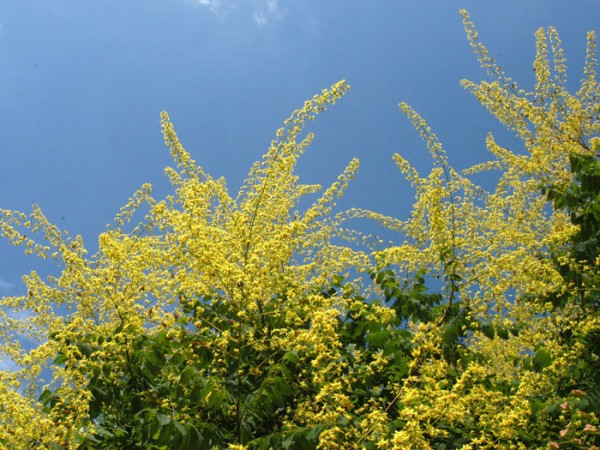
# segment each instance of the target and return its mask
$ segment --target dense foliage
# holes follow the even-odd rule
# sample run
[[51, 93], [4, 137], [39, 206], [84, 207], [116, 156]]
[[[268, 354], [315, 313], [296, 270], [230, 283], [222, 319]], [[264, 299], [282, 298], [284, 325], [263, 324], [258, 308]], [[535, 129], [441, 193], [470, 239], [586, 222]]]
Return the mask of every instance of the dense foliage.
[[[0, 230], [9, 241], [40, 257], [57, 259], [63, 267], [61, 275], [43, 280], [35, 271], [23, 277], [27, 295], [1, 299], [0, 351], [19, 368], [0, 372], [0, 442], [5, 448], [156, 449], [180, 448], [297, 449], [595, 448], [600, 445], [600, 270], [600, 109], [594, 34], [589, 34], [584, 77], [576, 94], [566, 91], [566, 65], [556, 30], [538, 30], [534, 92], [525, 92], [497, 66], [480, 41], [467, 13], [462, 11], [467, 37], [492, 81], [462, 82], [497, 119], [523, 141], [521, 154], [504, 148], [489, 135], [486, 143], [493, 159], [461, 172], [453, 169], [442, 146], [421, 116], [405, 104], [399, 105], [428, 145], [434, 166], [424, 178], [399, 154], [393, 159], [415, 189], [415, 202], [407, 221], [357, 209], [334, 214], [335, 203], [359, 168], [356, 159], [308, 208], [301, 208], [321, 187], [299, 184], [294, 165], [313, 138], [304, 126], [343, 96], [349, 86], [342, 81], [308, 101], [286, 121], [262, 160], [254, 165], [238, 196], [231, 197], [224, 180], [208, 176], [182, 147], [167, 114], [162, 115], [163, 134], [177, 167], [165, 169], [175, 192], [163, 200], [154, 199], [149, 184], [138, 190], [98, 241], [100, 251], [89, 256], [80, 235], [74, 238], [48, 222], [37, 206], [30, 215], [0, 209]], [[399, 234], [402, 245], [373, 246], [349, 225], [356, 217], [377, 221]], [[494, 189], [476, 185], [471, 174], [494, 170]]]

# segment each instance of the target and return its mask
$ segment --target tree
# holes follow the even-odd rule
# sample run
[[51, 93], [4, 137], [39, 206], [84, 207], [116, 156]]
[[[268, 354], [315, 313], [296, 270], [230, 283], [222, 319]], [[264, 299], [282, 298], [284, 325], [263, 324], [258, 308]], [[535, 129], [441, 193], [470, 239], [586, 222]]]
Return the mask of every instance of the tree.
[[[300, 199], [320, 189], [300, 184], [294, 172], [296, 162], [313, 138], [304, 126], [343, 96], [348, 87], [343, 81], [309, 100], [287, 120], [261, 162], [255, 164], [237, 197], [230, 197], [224, 180], [210, 178], [181, 146], [166, 112], [162, 116], [163, 135], [178, 168], [166, 168], [175, 193], [163, 200], [153, 198], [149, 184], [137, 191], [109, 229], [99, 236], [99, 252], [88, 257], [82, 237], [73, 237], [49, 223], [37, 206], [30, 215], [2, 209], [0, 225], [4, 237], [43, 258], [56, 258], [63, 266], [62, 274], [44, 281], [35, 271], [24, 277], [28, 295], [2, 299], [1, 351], [21, 367], [18, 371], [1, 373], [0, 443], [10, 448], [368, 448], [588, 448], [599, 443], [598, 290], [600, 88], [596, 82], [595, 37], [589, 34], [585, 76], [576, 95], [566, 91], [566, 65], [555, 29], [537, 32], [536, 83], [534, 92], [522, 91], [490, 58], [466, 12], [462, 11], [467, 37], [493, 82], [462, 82], [484, 106], [524, 142], [522, 154], [501, 147], [490, 134], [486, 143], [494, 159], [459, 173], [451, 167], [444, 149], [423, 118], [406, 104], [399, 105], [426, 142], [435, 164], [424, 178], [399, 154], [393, 159], [417, 191], [410, 218], [403, 221], [362, 209], [334, 213], [335, 202], [359, 168], [356, 160], [307, 209], [298, 211]], [[348, 218], [369, 218], [399, 232], [405, 243], [372, 252], [342, 228]], [[497, 185], [491, 190], [475, 184], [468, 175], [485, 170], [499, 170]]]
[[[281, 425], [289, 413], [283, 407], [290, 396], [301, 403], [300, 392], [320, 391], [313, 380], [327, 367], [307, 371], [308, 362], [317, 356], [325, 362], [336, 343], [331, 324], [344, 307], [342, 299], [321, 292], [362, 255], [331, 243], [330, 238], [340, 221], [330, 214], [334, 199], [341, 194], [359, 166], [352, 160], [344, 173], [302, 214], [293, 211], [301, 197], [318, 191], [318, 186], [299, 185], [293, 171], [297, 159], [312, 140], [312, 134], [301, 136], [306, 122], [342, 96], [349, 86], [343, 81], [313, 98], [287, 120], [262, 162], [255, 164], [236, 199], [229, 197], [224, 180], [215, 180], [203, 172], [181, 146], [166, 113], [162, 117], [163, 134], [179, 169], [166, 169], [176, 193], [161, 202], [153, 199], [149, 185], [144, 185], [118, 215], [114, 225], [99, 237], [99, 252], [88, 258], [81, 236], [73, 239], [50, 224], [36, 206], [31, 216], [3, 210], [3, 232], [13, 243], [41, 256], [56, 258], [65, 266], [61, 276], [44, 281], [34, 272], [23, 278], [29, 293], [24, 297], [3, 299], [4, 305], [32, 314], [22, 322], [4, 313], [6, 343], [3, 349], [23, 370], [4, 374], [4, 391], [1, 439], [25, 446], [85, 443], [89, 446], [158, 445], [197, 441], [209, 446], [231, 442], [246, 443], [267, 426]], [[136, 227], [125, 228], [144, 203], [149, 211]], [[53, 360], [50, 383], [41, 385], [42, 367]], [[51, 245], [38, 244], [29, 234], [41, 232]], [[22, 347], [24, 336], [39, 343], [29, 350]], [[11, 410], [15, 401], [26, 404], [29, 409]]]
[[[407, 378], [399, 390], [399, 418], [405, 422], [402, 429], [393, 434], [392, 443], [399, 448], [451, 448], [465, 444], [480, 448], [543, 447], [549, 443], [586, 448], [597, 443], [597, 377], [589, 375], [599, 356], [593, 348], [600, 325], [597, 307], [597, 213], [598, 185], [595, 176], [598, 156], [594, 149], [600, 129], [594, 33], [589, 34], [584, 78], [576, 95], [566, 91], [566, 65], [557, 32], [552, 28], [537, 31], [537, 54], [534, 64], [536, 83], [534, 92], [525, 92], [491, 59], [467, 13], [463, 11], [465, 30], [474, 50], [492, 82], [462, 82], [497, 119], [524, 142], [522, 154], [501, 147], [490, 133], [486, 143], [494, 159], [459, 173], [450, 166], [443, 147], [422, 118], [406, 104], [400, 106], [424, 138], [435, 162], [429, 177], [422, 177], [398, 154], [394, 159], [418, 191], [411, 218], [395, 226], [407, 238], [405, 245], [388, 248], [378, 256], [380, 264], [399, 266], [399, 273], [425, 271], [444, 281], [444, 302], [446, 310], [438, 321], [415, 325], [415, 339], [420, 344], [413, 352], [413, 367], [419, 367], [419, 376]], [[467, 175], [484, 170], [501, 170], [495, 190], [486, 190], [470, 181]], [[450, 359], [442, 356], [452, 337], [458, 347]], [[547, 208], [547, 192], [555, 200], [554, 209]], [[573, 278], [564, 273], [571, 267], [577, 275]], [[563, 302], [549, 301], [559, 296]], [[574, 339], [564, 339], [565, 332]]]

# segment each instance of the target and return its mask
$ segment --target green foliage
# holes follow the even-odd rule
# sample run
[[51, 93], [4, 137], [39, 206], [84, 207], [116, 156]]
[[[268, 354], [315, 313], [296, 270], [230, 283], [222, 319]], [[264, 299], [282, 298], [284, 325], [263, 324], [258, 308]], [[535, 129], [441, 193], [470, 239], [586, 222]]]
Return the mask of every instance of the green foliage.
[[[127, 346], [126, 357], [121, 367], [109, 362], [92, 371], [87, 387], [92, 395], [88, 418], [97, 431], [83, 443], [81, 448], [209, 448], [237, 440], [247, 444], [252, 440], [280, 429], [285, 408], [293, 404], [295, 396], [301, 391], [298, 387], [298, 356], [292, 351], [267, 354], [254, 351], [250, 346], [240, 348], [236, 358], [231, 360], [225, 377], [210, 373], [215, 360], [206, 341], [215, 338], [214, 334], [193, 332], [186, 329], [189, 318], [182, 317], [177, 333], [162, 331], [156, 333], [136, 335]], [[203, 318], [223, 331], [232, 330], [231, 312], [225, 303], [217, 299], [190, 301], [189, 313], [192, 318], [199, 305], [203, 305]], [[87, 335], [83, 357], [88, 358], [96, 352], [93, 344], [104, 337]], [[56, 395], [44, 390], [39, 400], [50, 408]], [[54, 363], [72, 363], [61, 354]], [[232, 409], [236, 409], [235, 420], [230, 415]], [[237, 353], [232, 343], [231, 354]], [[253, 372], [258, 365], [261, 369]]]
[[577, 296], [556, 296], [555, 302], [575, 301], [580, 304], [589, 306], [596, 310], [600, 307], [600, 270], [598, 270], [598, 258], [600, 253], [600, 143], [596, 140], [595, 154], [577, 154], [573, 153], [569, 154], [570, 167], [574, 180], [565, 187], [551, 186], [543, 190], [556, 209], [566, 209], [570, 215], [571, 222], [579, 227], [579, 232], [574, 235], [568, 253], [575, 260], [576, 264], [561, 264], [559, 260], [560, 252], [555, 256], [561, 273], [566, 283], [577, 287], [578, 292]]
[[[593, 139], [592, 154], [579, 154], [573, 153], [569, 154], [570, 169], [573, 175], [573, 181], [565, 186], [550, 186], [542, 189], [556, 209], [566, 209], [573, 224], [579, 227], [578, 232], [573, 235], [566, 249], [556, 250], [553, 257], [566, 285], [572, 287], [568, 292], [552, 293], [548, 299], [558, 308], [570, 308], [576, 306], [580, 315], [597, 316], [600, 305], [600, 272], [598, 264], [600, 260], [600, 142]], [[562, 377], [556, 381], [556, 398], [536, 399], [533, 403], [535, 411], [543, 410], [549, 416], [557, 416], [562, 410], [568, 410], [574, 418], [581, 420], [580, 416], [600, 411], [600, 334], [597, 330], [577, 331], [575, 325], [567, 323], [562, 328], [560, 337], [567, 347], [581, 347], [581, 357], [564, 370]], [[534, 368], [539, 369], [550, 365], [549, 355], [541, 348], [536, 354], [532, 361]], [[589, 441], [597, 443], [600, 435], [595, 434], [596, 438]], [[569, 440], [565, 438], [564, 443], [568, 444]], [[563, 263], [566, 259], [571, 263]]]

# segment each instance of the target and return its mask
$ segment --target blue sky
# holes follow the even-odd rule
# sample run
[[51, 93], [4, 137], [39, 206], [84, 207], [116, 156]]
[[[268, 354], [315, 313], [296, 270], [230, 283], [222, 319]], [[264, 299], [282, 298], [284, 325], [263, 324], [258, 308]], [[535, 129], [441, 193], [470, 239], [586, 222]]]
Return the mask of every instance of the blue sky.
[[[600, 4], [597, 0], [408, 1], [400, 0], [355, 1], [351, 0], [102, 0], [7, 0], [0, 2], [0, 208], [28, 211], [37, 202], [50, 219], [73, 234], [82, 234], [89, 248], [96, 248], [96, 237], [142, 182], [152, 183], [159, 198], [171, 192], [162, 168], [172, 163], [160, 133], [159, 113], [168, 110], [185, 147], [204, 169], [216, 177], [225, 176], [233, 194], [237, 191], [251, 164], [262, 155], [284, 119], [307, 98], [344, 78], [352, 88], [344, 99], [315, 122], [316, 140], [298, 167], [303, 182], [327, 185], [333, 181], [353, 156], [361, 160], [361, 172], [340, 204], [372, 209], [401, 218], [408, 216], [412, 192], [390, 159], [398, 151], [424, 171], [431, 163], [424, 145], [396, 105], [406, 100], [425, 117], [445, 145], [452, 163], [460, 168], [487, 158], [483, 139], [489, 130], [513, 142], [471, 95], [458, 86], [461, 79], [481, 80], [484, 76], [466, 40], [458, 10], [468, 8], [484, 42], [506, 71], [524, 87], [533, 85], [531, 63], [535, 53], [534, 31], [541, 26], [555, 25], [562, 37], [574, 89], [581, 75], [586, 31], [599, 28]], [[0, 246], [0, 296], [20, 293], [20, 276], [39, 266], [37, 262], [2, 242]]]

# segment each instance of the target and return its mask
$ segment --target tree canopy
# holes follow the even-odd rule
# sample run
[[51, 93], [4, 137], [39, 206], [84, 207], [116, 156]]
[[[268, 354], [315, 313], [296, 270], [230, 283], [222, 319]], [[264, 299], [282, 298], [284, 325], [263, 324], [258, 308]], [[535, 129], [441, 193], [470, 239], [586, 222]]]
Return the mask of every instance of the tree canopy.
[[[394, 162], [414, 188], [415, 200], [407, 220], [359, 209], [337, 212], [335, 204], [359, 169], [354, 159], [330, 187], [301, 184], [294, 170], [297, 161], [314, 138], [306, 125], [343, 97], [349, 86], [342, 80], [306, 102], [285, 121], [262, 160], [254, 164], [238, 194], [231, 195], [224, 180], [207, 175], [182, 146], [166, 113], [161, 116], [162, 131], [176, 167], [165, 169], [174, 191], [164, 199], [153, 198], [151, 185], [142, 185], [98, 239], [98, 252], [90, 256], [83, 241], [50, 223], [37, 205], [30, 214], [0, 209], [0, 231], [12, 243], [40, 257], [58, 260], [62, 273], [44, 279], [34, 271], [23, 277], [27, 295], [1, 299], [0, 353], [18, 367], [0, 372], [0, 443], [7, 448], [154, 448], [307, 449], [596, 448], [600, 443], [600, 314], [600, 110], [595, 35], [589, 32], [583, 79], [577, 92], [568, 93], [566, 63], [556, 29], [538, 30], [534, 91], [523, 90], [490, 57], [466, 11], [461, 11], [467, 36], [488, 80], [461, 82], [523, 145], [511, 151], [489, 135], [486, 142], [490, 159], [463, 171], [454, 170], [443, 147], [424, 119], [406, 103], [399, 106], [426, 143], [434, 162], [428, 175], [420, 175], [402, 155], [394, 155]], [[353, 219], [377, 221], [399, 236], [400, 245], [377, 243], [352, 228]], [[479, 186], [471, 175], [489, 171], [493, 185]]]

